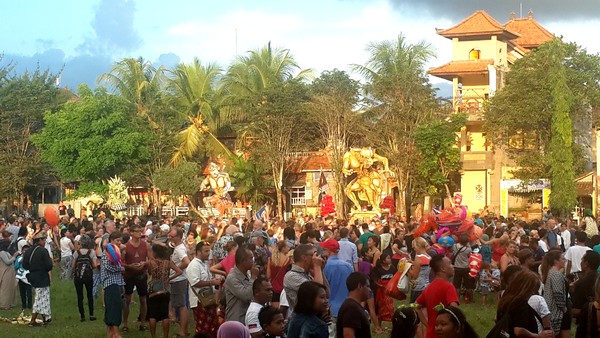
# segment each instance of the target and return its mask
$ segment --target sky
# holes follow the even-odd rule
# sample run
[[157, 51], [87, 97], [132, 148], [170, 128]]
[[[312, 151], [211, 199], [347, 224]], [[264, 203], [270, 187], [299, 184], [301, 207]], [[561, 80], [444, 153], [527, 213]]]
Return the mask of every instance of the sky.
[[[350, 64], [364, 64], [369, 57], [365, 49], [368, 43], [394, 39], [402, 33], [410, 44], [424, 41], [431, 44], [437, 56], [429, 61], [428, 68], [443, 64], [451, 60], [451, 41], [436, 34], [436, 28], [450, 28], [480, 8], [485, 10], [501, 23], [508, 21], [512, 12], [525, 16], [531, 9], [536, 20], [553, 33], [567, 41], [577, 43], [592, 53], [600, 53], [600, 40], [595, 36], [600, 30], [600, 0], [311, 0], [231, 0], [209, 1], [185, 0], [58, 0], [50, 1], [28, 0], [0, 0], [0, 52], [3, 56], [0, 66], [12, 62], [15, 66], [15, 74], [40, 67], [61, 74], [61, 85], [75, 90], [80, 82], [95, 87], [98, 75], [109, 71], [112, 63], [126, 57], [142, 57], [156, 64], [171, 67], [180, 62], [190, 62], [196, 57], [204, 63], [215, 62], [223, 68], [227, 67], [237, 56], [271, 43], [273, 47], [288, 48], [302, 69], [311, 68], [317, 75], [324, 70], [338, 69], [350, 72]], [[451, 86], [449, 82], [431, 77], [432, 83], [447, 92]]]

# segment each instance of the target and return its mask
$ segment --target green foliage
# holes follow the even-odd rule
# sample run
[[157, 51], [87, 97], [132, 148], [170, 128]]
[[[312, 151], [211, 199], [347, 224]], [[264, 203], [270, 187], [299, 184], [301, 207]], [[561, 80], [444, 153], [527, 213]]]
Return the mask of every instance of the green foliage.
[[434, 54], [430, 45], [426, 43], [408, 44], [404, 35], [399, 35], [395, 40], [370, 43], [367, 48], [370, 55], [366, 66], [355, 65], [353, 69], [366, 78], [365, 92], [367, 108], [363, 115], [366, 122], [366, 144], [375, 147], [378, 153], [388, 156], [390, 168], [395, 174], [400, 194], [397, 200], [399, 214], [406, 211], [405, 196], [410, 196], [410, 188], [415, 175], [415, 162], [418, 158], [414, 135], [418, 127], [435, 119], [446, 117], [438, 102], [425, 70], [426, 63]]
[[93, 92], [85, 85], [81, 85], [80, 90], [80, 100], [69, 102], [58, 112], [47, 114], [44, 119], [46, 126], [42, 131], [33, 137], [34, 144], [42, 150], [42, 158], [56, 169], [61, 179], [66, 180], [80, 180], [101, 181], [117, 174], [126, 179], [130, 176], [128, 170], [138, 165], [149, 158], [148, 141], [148, 135], [136, 129], [136, 119], [131, 113], [130, 105], [123, 97], [108, 94], [104, 88], [98, 88]]
[[565, 216], [570, 212], [575, 205], [577, 196], [575, 185], [575, 177], [572, 148], [573, 138], [572, 130], [573, 126], [569, 113], [573, 96], [570, 89], [567, 84], [566, 71], [562, 64], [564, 56], [558, 53], [553, 61], [554, 65], [548, 75], [549, 82], [552, 88], [552, 108], [553, 112], [551, 124], [552, 131], [547, 159], [548, 160], [551, 183], [550, 206], [554, 214]]
[[157, 188], [164, 192], [169, 192], [174, 195], [192, 195], [196, 193], [201, 185], [202, 179], [198, 177], [199, 171], [198, 163], [183, 161], [176, 166], [166, 166], [159, 169], [153, 174], [152, 179]]
[[[597, 114], [600, 103], [600, 56], [587, 54], [586, 50], [572, 43], [566, 44], [555, 38], [514, 63], [506, 77], [506, 84], [490, 101], [489, 107], [486, 111], [486, 121], [484, 128], [488, 136], [496, 146], [503, 148], [522, 170], [515, 173], [518, 177], [525, 179], [533, 179], [550, 176], [550, 166], [547, 158], [552, 136], [555, 132], [552, 127], [555, 111], [555, 87], [557, 66], [562, 70], [567, 91], [563, 93], [566, 105], [565, 109], [571, 121], [572, 134], [571, 138], [591, 133], [592, 122], [598, 119]], [[584, 154], [579, 143], [571, 142], [569, 148], [574, 156]], [[584, 162], [580, 155], [575, 162], [579, 165], [575, 168], [577, 174], [585, 170], [585, 162], [592, 162], [588, 157]]]
[[54, 85], [56, 76], [48, 71], [42, 71], [38, 68], [33, 72], [27, 72], [20, 76], [8, 78], [7, 72], [11, 69], [11, 65], [0, 68], [0, 174], [0, 196], [10, 196], [15, 197], [24, 192], [36, 193], [43, 176], [49, 174], [49, 170], [41, 162], [38, 149], [30, 143], [30, 136], [42, 129], [44, 125], [43, 115], [47, 111], [51, 112], [58, 109], [68, 98], [68, 92], [61, 90]]
[[319, 143], [318, 148], [328, 150], [327, 154], [331, 166], [333, 179], [332, 189], [337, 211], [340, 215], [345, 215], [345, 196], [344, 192], [345, 182], [345, 177], [342, 172], [343, 166], [343, 156], [349, 146], [353, 146], [364, 137], [365, 130], [364, 125], [357, 107], [359, 100], [359, 92], [360, 86], [359, 82], [352, 79], [345, 72], [335, 69], [331, 71], [326, 71], [310, 85], [311, 100], [308, 106], [308, 110], [310, 122], [318, 132], [317, 139]]
[[99, 182], [85, 181], [80, 183], [75, 191], [71, 194], [67, 195], [66, 200], [83, 198], [89, 196], [94, 193], [106, 199], [106, 196], [108, 196], [109, 189], [108, 185]]
[[458, 133], [466, 123], [467, 119], [465, 115], [455, 115], [445, 120], [436, 120], [424, 125], [419, 126], [415, 133], [415, 142], [420, 153], [420, 160], [417, 166], [418, 177], [416, 181], [423, 185], [426, 192], [430, 195], [440, 195], [445, 188], [446, 193], [451, 196], [448, 186], [449, 181], [448, 177], [453, 173], [457, 173], [460, 168], [460, 149], [456, 146], [458, 142]]
[[228, 171], [229, 174], [236, 192], [236, 197], [241, 199], [244, 202], [249, 202], [253, 205], [261, 205], [268, 200], [272, 200], [272, 198], [264, 193], [273, 188], [272, 180], [268, 180], [269, 171], [265, 168], [260, 166], [260, 162], [244, 159], [243, 157], [234, 155], [231, 158], [233, 165]]

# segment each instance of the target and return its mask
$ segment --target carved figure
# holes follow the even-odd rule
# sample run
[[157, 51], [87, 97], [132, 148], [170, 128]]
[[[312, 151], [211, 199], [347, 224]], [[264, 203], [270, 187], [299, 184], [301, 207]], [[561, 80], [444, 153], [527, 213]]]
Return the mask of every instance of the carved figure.
[[374, 211], [380, 212], [382, 185], [382, 178], [375, 164], [378, 162], [383, 165], [383, 172], [391, 174], [387, 158], [376, 154], [375, 150], [370, 147], [364, 148], [352, 148], [343, 155], [343, 167], [342, 172], [347, 177], [355, 173], [358, 175], [349, 182], [345, 189], [346, 196], [352, 201], [354, 210], [361, 210], [360, 200], [365, 201], [372, 206]]
[[222, 171], [218, 164], [211, 162], [208, 167], [209, 175], [205, 177], [200, 186], [200, 191], [206, 191], [212, 188], [214, 194], [203, 199], [204, 204], [208, 208], [216, 208], [222, 216], [224, 214], [233, 206], [229, 192], [233, 190], [230, 178], [226, 172]]

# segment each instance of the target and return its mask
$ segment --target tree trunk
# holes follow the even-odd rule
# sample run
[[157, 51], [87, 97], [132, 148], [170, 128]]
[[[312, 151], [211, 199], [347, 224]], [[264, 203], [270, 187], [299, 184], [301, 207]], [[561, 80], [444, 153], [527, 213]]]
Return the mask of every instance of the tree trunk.
[[399, 193], [398, 198], [396, 202], [396, 208], [397, 212], [401, 217], [406, 215], [406, 195], [407, 181], [405, 175], [403, 171], [399, 169], [395, 171], [398, 188]]

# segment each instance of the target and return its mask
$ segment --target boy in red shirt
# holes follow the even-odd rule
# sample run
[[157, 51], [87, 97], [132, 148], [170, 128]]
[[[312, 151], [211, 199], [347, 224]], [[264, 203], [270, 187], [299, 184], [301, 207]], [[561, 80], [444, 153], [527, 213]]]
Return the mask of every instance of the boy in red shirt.
[[[416, 300], [418, 307], [417, 313], [421, 322], [427, 326], [426, 338], [436, 338], [435, 327], [437, 312], [434, 308], [437, 305], [442, 304], [445, 306], [458, 306], [459, 300], [456, 290], [453, 285], [449, 281], [454, 275], [454, 269], [449, 258], [442, 255], [437, 255], [431, 258], [430, 263], [431, 268], [435, 275], [435, 279], [427, 286]], [[427, 309], [427, 318], [423, 312], [423, 308]]]

